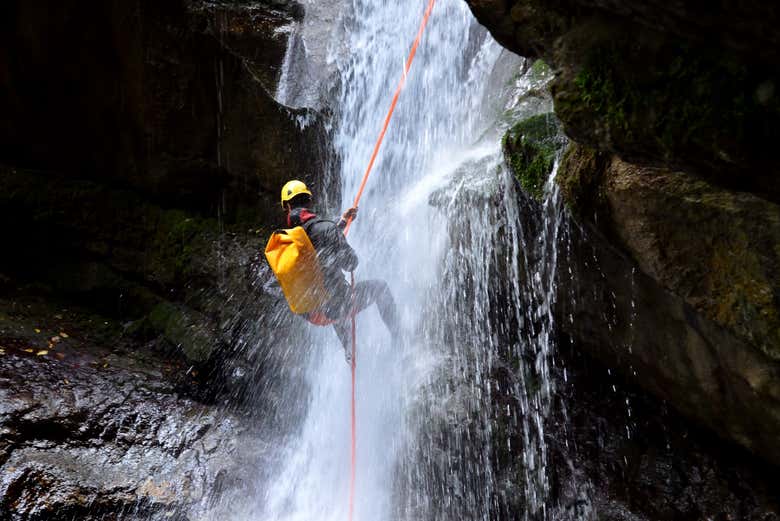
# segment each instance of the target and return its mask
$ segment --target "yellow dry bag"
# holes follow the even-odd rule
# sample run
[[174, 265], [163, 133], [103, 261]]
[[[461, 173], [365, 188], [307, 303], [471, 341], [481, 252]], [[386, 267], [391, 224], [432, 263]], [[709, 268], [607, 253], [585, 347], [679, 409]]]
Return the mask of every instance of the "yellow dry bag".
[[271, 268], [275, 274], [291, 309], [294, 313], [301, 314], [313, 311], [322, 306], [329, 300], [330, 296], [324, 286], [324, 278], [318, 261], [316, 252], [306, 232], [302, 226], [289, 229], [279, 230], [273, 233], [268, 242], [265, 250], [265, 254]]

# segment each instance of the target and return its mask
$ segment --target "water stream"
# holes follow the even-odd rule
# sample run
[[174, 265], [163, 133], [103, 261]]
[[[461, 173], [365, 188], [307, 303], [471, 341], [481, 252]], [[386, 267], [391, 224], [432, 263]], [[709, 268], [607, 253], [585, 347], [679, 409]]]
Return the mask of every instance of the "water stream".
[[[560, 230], [559, 205], [550, 183], [541, 224], [532, 232], [522, 227], [522, 199], [503, 163], [500, 140], [511, 119], [551, 110], [547, 99], [531, 101], [523, 95], [534, 87], [522, 59], [506, 52], [479, 26], [462, 0], [440, 0], [436, 5], [349, 238], [361, 259], [358, 279], [384, 278], [392, 288], [403, 318], [406, 337], [401, 348], [395, 348], [374, 308], [361, 314], [358, 323], [358, 464], [355, 520], [396, 520], [546, 518], [548, 492], [544, 422], [553, 389], [550, 377], [554, 251], [544, 269], [530, 269], [529, 248], [555, 243]], [[329, 208], [334, 214], [347, 206], [355, 193], [426, 5], [418, 0], [355, 0], [343, 2], [309, 2], [307, 15], [292, 38], [277, 97], [288, 105], [330, 107], [330, 132], [335, 152], [329, 177], [340, 186], [341, 204]], [[258, 488], [263, 491], [251, 519], [292, 520], [346, 520], [349, 472], [349, 369], [334, 333], [325, 328], [310, 331], [305, 420], [285, 437], [277, 472]]]

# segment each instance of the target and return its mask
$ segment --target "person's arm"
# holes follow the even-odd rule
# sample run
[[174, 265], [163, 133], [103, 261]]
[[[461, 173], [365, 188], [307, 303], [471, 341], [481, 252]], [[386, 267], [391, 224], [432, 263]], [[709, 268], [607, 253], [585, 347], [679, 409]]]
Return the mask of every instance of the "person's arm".
[[342, 216], [337, 225], [339, 229], [343, 230], [346, 226], [349, 221], [355, 219], [358, 209], [357, 207], [352, 207], [345, 212]]
[[352, 272], [358, 267], [358, 257], [352, 248], [348, 243], [342, 231], [343, 227], [337, 226], [332, 229], [332, 242], [334, 245], [333, 251], [334, 259], [334, 264], [344, 271]]

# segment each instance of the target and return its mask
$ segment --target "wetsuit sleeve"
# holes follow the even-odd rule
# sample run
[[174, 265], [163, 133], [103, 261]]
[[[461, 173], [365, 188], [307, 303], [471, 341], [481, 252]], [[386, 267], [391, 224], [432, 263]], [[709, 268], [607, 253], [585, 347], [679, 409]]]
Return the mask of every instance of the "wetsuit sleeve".
[[358, 266], [358, 258], [354, 251], [347, 242], [345, 237], [342, 231], [337, 224], [331, 221], [320, 220], [308, 227], [307, 232], [314, 246], [318, 253], [318, 257], [323, 268], [327, 270], [332, 269], [338, 269], [344, 271], [352, 271]]
[[344, 271], [354, 271], [358, 265], [358, 258], [354, 251], [348, 243], [342, 231], [342, 228], [338, 226], [333, 226], [330, 231], [331, 235], [331, 244], [333, 244], [334, 258], [334, 264]]

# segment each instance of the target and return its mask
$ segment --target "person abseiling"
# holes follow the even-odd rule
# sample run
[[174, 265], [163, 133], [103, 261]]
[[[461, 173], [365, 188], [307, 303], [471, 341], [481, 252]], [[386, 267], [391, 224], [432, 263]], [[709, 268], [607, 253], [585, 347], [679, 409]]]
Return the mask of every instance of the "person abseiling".
[[[272, 236], [266, 249], [266, 256], [278, 279], [292, 311], [302, 315], [311, 322], [318, 325], [332, 325], [349, 358], [351, 351], [351, 317], [376, 302], [382, 320], [395, 340], [399, 339], [400, 328], [399, 317], [394, 299], [386, 283], [381, 280], [365, 280], [356, 282], [353, 289], [345, 277], [345, 272], [353, 272], [358, 266], [358, 257], [347, 241], [343, 231], [348, 221], [355, 218], [358, 208], [348, 209], [337, 223], [320, 218], [311, 210], [312, 194], [302, 181], [292, 180], [285, 184], [281, 192], [281, 204], [287, 215], [286, 224], [288, 229], [278, 231]], [[290, 242], [297, 242], [294, 253], [280, 253]], [[311, 246], [315, 253], [310, 256], [306, 252]], [[285, 272], [285, 262], [293, 266]], [[286, 262], [285, 255], [291, 260]]]

